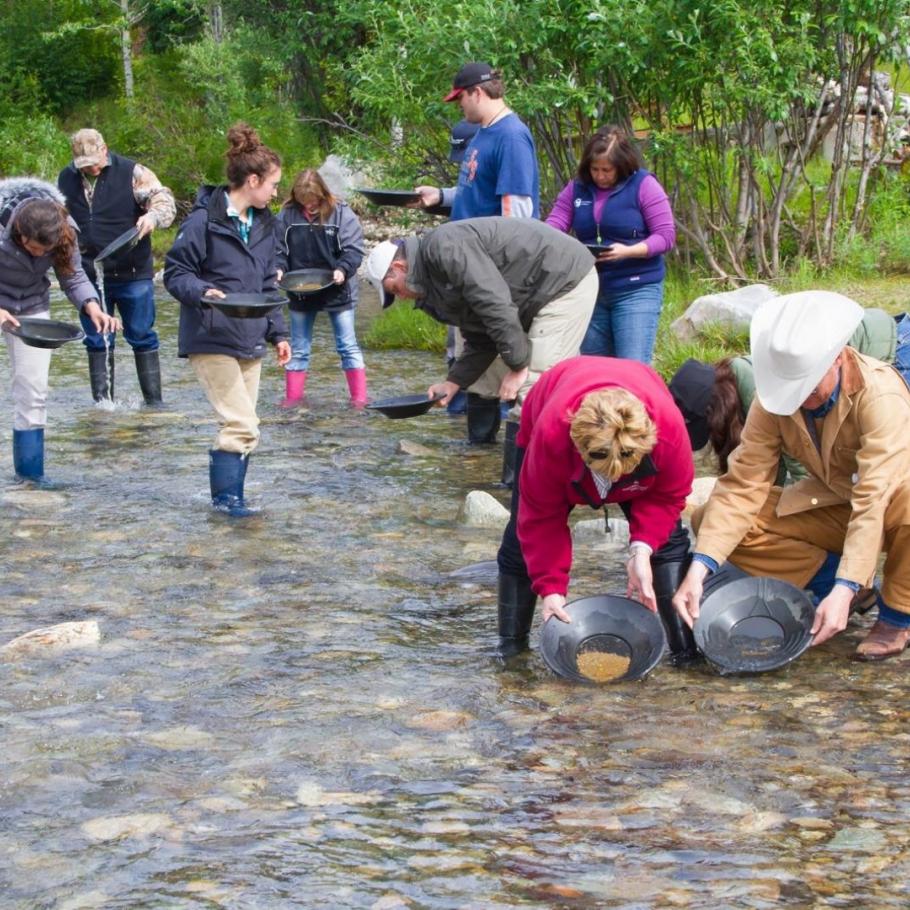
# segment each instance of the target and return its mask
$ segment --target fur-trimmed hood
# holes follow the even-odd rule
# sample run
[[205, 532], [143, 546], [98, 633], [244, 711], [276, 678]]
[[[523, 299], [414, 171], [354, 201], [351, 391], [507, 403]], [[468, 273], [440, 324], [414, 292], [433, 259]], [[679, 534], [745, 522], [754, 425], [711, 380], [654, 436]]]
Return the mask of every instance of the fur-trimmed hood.
[[65, 198], [55, 185], [36, 177], [17, 177], [0, 180], [0, 225], [7, 226], [16, 208], [28, 199], [37, 198], [54, 200], [65, 207], [66, 202]]

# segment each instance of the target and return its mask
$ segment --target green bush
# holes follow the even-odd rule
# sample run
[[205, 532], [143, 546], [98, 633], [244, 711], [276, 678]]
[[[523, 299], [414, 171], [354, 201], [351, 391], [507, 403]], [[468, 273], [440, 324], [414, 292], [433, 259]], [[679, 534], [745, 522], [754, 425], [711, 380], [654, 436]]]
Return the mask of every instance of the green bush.
[[407, 301], [401, 301], [377, 316], [370, 325], [363, 339], [366, 346], [374, 350], [395, 349], [423, 350], [441, 354], [445, 352], [447, 327], [437, 322], [425, 313], [412, 307]]
[[36, 111], [25, 112], [20, 110], [0, 108], [0, 117], [4, 125], [0, 133], [0, 175], [7, 176], [34, 175], [55, 183], [58, 171], [69, 161], [68, 146], [65, 135], [51, 115]]

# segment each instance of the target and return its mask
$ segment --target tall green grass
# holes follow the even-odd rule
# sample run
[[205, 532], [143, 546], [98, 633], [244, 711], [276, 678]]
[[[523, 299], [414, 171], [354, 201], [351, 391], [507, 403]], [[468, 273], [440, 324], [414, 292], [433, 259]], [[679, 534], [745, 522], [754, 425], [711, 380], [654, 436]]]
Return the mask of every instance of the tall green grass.
[[414, 309], [408, 301], [401, 301], [379, 314], [372, 322], [363, 337], [364, 344], [369, 348], [376, 350], [398, 349], [423, 350], [441, 354], [445, 352], [447, 327], [437, 322], [421, 310]]

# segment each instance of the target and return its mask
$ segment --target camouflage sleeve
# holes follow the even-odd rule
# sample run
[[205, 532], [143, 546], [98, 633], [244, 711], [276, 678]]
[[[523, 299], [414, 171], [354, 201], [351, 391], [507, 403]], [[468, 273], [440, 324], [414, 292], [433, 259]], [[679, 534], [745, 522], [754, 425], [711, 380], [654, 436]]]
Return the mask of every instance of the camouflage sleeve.
[[173, 222], [176, 212], [175, 200], [172, 191], [161, 184], [154, 172], [142, 165], [136, 163], [133, 174], [133, 191], [136, 202], [144, 209], [155, 216], [157, 228], [166, 228]]

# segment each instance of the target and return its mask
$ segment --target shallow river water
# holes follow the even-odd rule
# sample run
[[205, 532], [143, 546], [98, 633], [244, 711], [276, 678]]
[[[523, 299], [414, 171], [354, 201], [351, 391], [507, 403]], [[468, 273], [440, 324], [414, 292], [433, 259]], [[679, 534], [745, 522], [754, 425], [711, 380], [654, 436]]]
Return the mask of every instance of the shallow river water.
[[[906, 657], [876, 667], [848, 659], [867, 620], [780, 673], [725, 679], [702, 667], [661, 666], [644, 682], [592, 689], [552, 678], [535, 651], [514, 671], [494, 664], [495, 586], [491, 577], [474, 580], [449, 574], [469, 564], [495, 558], [498, 532], [466, 528], [457, 518], [466, 493], [497, 475], [499, 452], [466, 450], [461, 422], [437, 412], [406, 422], [351, 411], [326, 322], [320, 320], [306, 410], [281, 412], [282, 376], [269, 360], [261, 390], [262, 441], [249, 469], [247, 493], [262, 515], [234, 522], [208, 508], [207, 453], [214, 434], [213, 415], [189, 367], [175, 356], [176, 303], [161, 299], [165, 411], [142, 411], [129, 347], [118, 342], [118, 406], [110, 412], [90, 405], [84, 350], [73, 343], [54, 354], [46, 471], [60, 489], [28, 492], [12, 484], [9, 400], [0, 415], [1, 644], [31, 629], [75, 620], [97, 620], [101, 643], [65, 653], [0, 660], [0, 908], [627, 908], [906, 908], [910, 902], [910, 735]], [[378, 396], [420, 391], [443, 374], [439, 356], [367, 351], [371, 393]], [[573, 595], [622, 588], [620, 561], [580, 546]], [[72, 320], [72, 311], [56, 302], [54, 315]]]

